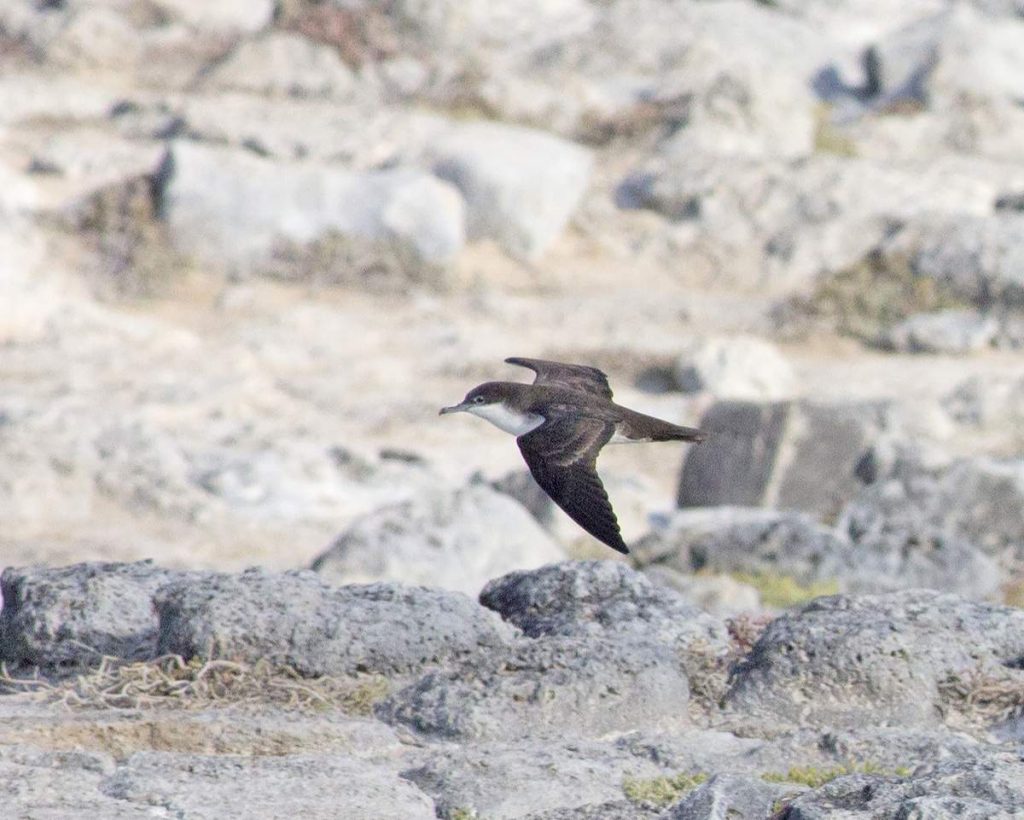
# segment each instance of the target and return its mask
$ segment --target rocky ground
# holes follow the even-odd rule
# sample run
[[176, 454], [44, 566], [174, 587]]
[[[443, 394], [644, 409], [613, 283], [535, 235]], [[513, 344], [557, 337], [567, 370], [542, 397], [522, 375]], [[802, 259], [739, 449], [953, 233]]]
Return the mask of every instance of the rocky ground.
[[[1024, 817], [1021, 713], [1024, 706], [1024, 369], [1024, 8], [1015, 0], [878, 2], [695, 0], [229, 0], [8, 0], [0, 5], [0, 654], [0, 772], [6, 817], [599, 817]], [[531, 484], [512, 440], [480, 420], [436, 415], [480, 381], [530, 375], [502, 363], [511, 354], [600, 365], [624, 404], [709, 431], [704, 445], [609, 448], [599, 464], [633, 554], [625, 561], [586, 537]]]

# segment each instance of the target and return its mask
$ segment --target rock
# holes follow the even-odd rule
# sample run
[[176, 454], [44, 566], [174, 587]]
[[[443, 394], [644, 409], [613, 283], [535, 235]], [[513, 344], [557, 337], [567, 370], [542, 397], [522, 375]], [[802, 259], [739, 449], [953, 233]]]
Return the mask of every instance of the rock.
[[363, 671], [385, 675], [419, 672], [423, 667], [477, 654], [485, 648], [504, 647], [512, 637], [512, 631], [491, 614], [461, 594], [395, 584], [381, 584], [332, 588], [308, 571], [275, 575], [250, 569], [239, 575], [208, 573], [184, 583], [164, 586], [154, 601], [160, 621], [159, 652], [206, 657], [211, 650], [218, 656], [254, 662], [260, 659], [290, 665], [306, 675], [344, 675]]
[[946, 310], [933, 313], [915, 314], [888, 329], [881, 341], [883, 346], [900, 352], [958, 354], [976, 352], [990, 346], [995, 338], [999, 328], [997, 320], [972, 310]]
[[568, 561], [531, 571], [515, 572], [489, 582], [480, 594], [480, 602], [533, 638], [556, 636], [635, 635], [673, 647], [680, 653], [697, 646], [702, 651], [725, 652], [728, 640], [724, 624], [693, 607], [673, 591], [655, 586], [645, 577], [622, 563], [607, 561]]
[[696, 8], [689, 12], [688, 28], [692, 31], [690, 43], [669, 64], [673, 68], [659, 84], [661, 93], [667, 97], [670, 88], [679, 98], [690, 97], [684, 122], [672, 130], [659, 150], [673, 158], [704, 152], [732, 158], [759, 157], [805, 157], [813, 151], [815, 95], [807, 79], [823, 55], [821, 43], [812, 28], [795, 19], [764, 9], [750, 9], [729, 2], [723, 5]]
[[710, 278], [779, 296], [805, 293], [823, 274], [852, 268], [891, 236], [894, 224], [941, 215], [949, 221], [989, 214], [1006, 170], [982, 174], [975, 165], [937, 157], [924, 174], [917, 167], [863, 157], [836, 156], [835, 152], [856, 150], [841, 144], [829, 151], [823, 150], [805, 160], [752, 159], [697, 152], [673, 156], [657, 155], [637, 168], [621, 184], [616, 198], [627, 207], [653, 209], [672, 222], [677, 257], [680, 250], [701, 255]]
[[762, 598], [758, 590], [749, 584], [738, 581], [727, 575], [693, 575], [659, 563], [641, 567], [642, 573], [655, 584], [677, 591], [685, 600], [711, 615], [722, 618], [763, 610]]
[[885, 594], [820, 598], [773, 621], [736, 670], [724, 703], [726, 708], [748, 716], [756, 713], [789, 724], [850, 727], [858, 724], [924, 726], [939, 724], [950, 706], [964, 708], [950, 700], [949, 683], [979, 674], [1008, 676], [1024, 684], [1024, 674], [1013, 668], [1024, 654], [1024, 611], [967, 601], [957, 596], [925, 590], [912, 590]]
[[89, 816], [103, 820], [141, 820], [149, 813], [139, 807], [129, 806], [101, 792], [100, 785], [105, 776], [114, 770], [115, 764], [109, 755], [95, 752], [43, 750], [31, 747], [3, 744], [0, 748], [0, 785], [5, 795], [4, 810], [10, 817], [70, 817], [85, 811]]
[[384, 580], [436, 586], [476, 595], [489, 579], [515, 569], [529, 569], [566, 557], [563, 552], [519, 503], [487, 486], [476, 484], [453, 491], [430, 491], [405, 502], [381, 508], [360, 518], [313, 562], [312, 568], [330, 582], [351, 583]]
[[424, 764], [402, 772], [402, 777], [416, 785], [433, 798], [441, 816], [453, 817], [460, 810], [468, 815], [495, 819], [545, 816], [555, 810], [594, 808], [603, 804], [623, 800], [622, 781], [627, 778], [651, 778], [662, 774], [662, 769], [653, 763], [618, 749], [605, 742], [583, 741], [538, 743], [528, 740], [514, 743], [495, 742], [433, 749]]
[[46, 667], [95, 664], [105, 655], [132, 660], [149, 659], [157, 655], [158, 622], [153, 607], [153, 598], [158, 589], [169, 582], [190, 577], [188, 573], [163, 569], [148, 561], [129, 564], [93, 562], [57, 568], [38, 567], [6, 568], [0, 578], [0, 660], [16, 664], [30, 664]]
[[734, 774], [717, 774], [699, 786], [660, 816], [665, 820], [733, 820], [760, 820], [773, 814], [775, 805], [782, 791], [779, 786], [767, 783], [759, 778]]
[[972, 375], [956, 386], [942, 401], [943, 408], [959, 424], [996, 431], [1016, 428], [1024, 418], [1024, 378], [1005, 375], [988, 376]]
[[434, 805], [426, 795], [391, 771], [359, 759], [340, 755], [301, 755], [269, 756], [197, 755], [155, 751], [135, 753], [100, 784], [102, 793], [127, 803], [146, 807], [161, 806], [180, 817], [271, 818], [297, 813], [302, 816], [337, 816], [365, 820], [382, 817], [435, 818]]
[[1013, 212], [1000, 212], [991, 216], [954, 218], [934, 216], [911, 221], [888, 242], [882, 246], [883, 256], [896, 260], [908, 259], [916, 276], [933, 280], [960, 297], [980, 306], [1003, 305], [1017, 308], [1024, 304], [1024, 244], [1019, 240], [1024, 226], [1024, 214]]
[[1024, 23], [1013, 18], [993, 19], [979, 13], [966, 4], [956, 4], [941, 12], [919, 20], [889, 35], [871, 47], [867, 61], [871, 74], [869, 82], [881, 99], [879, 104], [892, 104], [897, 101], [908, 100], [940, 107], [956, 94], [968, 94], [977, 99], [1013, 98], [1014, 90], [1024, 79], [1024, 59], [1016, 45], [1024, 34]]
[[686, 392], [707, 391], [719, 399], [774, 401], [792, 398], [796, 390], [795, 374], [788, 362], [774, 345], [755, 337], [742, 335], [733, 337], [716, 337], [696, 339], [680, 354], [675, 371], [676, 381], [680, 389]]
[[562, 232], [589, 184], [592, 162], [590, 152], [582, 147], [542, 132], [513, 126], [480, 122], [455, 127], [428, 146], [435, 174], [458, 187], [466, 201], [467, 235], [472, 240], [491, 238], [498, 242], [509, 254], [536, 261]]
[[427, 674], [375, 706], [377, 717], [393, 725], [404, 726], [426, 736], [451, 740], [511, 740], [548, 735], [595, 737], [619, 730], [674, 728], [685, 724], [689, 691], [687, 678], [672, 648], [625, 635], [619, 640], [572, 637], [549, 637], [535, 640], [523, 639], [512, 648], [487, 653], [468, 663], [449, 666]]
[[154, 5], [166, 13], [174, 16], [198, 30], [227, 35], [241, 33], [252, 34], [268, 26], [272, 21], [275, 8], [274, 0], [227, 0], [213, 4], [207, 3], [202, 0], [154, 0]]
[[808, 512], [822, 519], [832, 518], [863, 484], [857, 469], [886, 426], [884, 408], [876, 404], [822, 404], [805, 401], [768, 404], [727, 401], [715, 402], [698, 425], [708, 438], [699, 446], [687, 450], [676, 501], [681, 508], [719, 505], [774, 506]]
[[921, 767], [909, 778], [857, 775], [842, 777], [797, 797], [788, 807], [786, 817], [792, 820], [824, 820], [840, 813], [851, 820], [867, 820], [879, 817], [924, 817], [946, 820], [957, 818], [1009, 820], [1020, 816], [1019, 794], [1024, 786], [1024, 767], [1017, 753], [997, 748], [980, 749], [967, 756]]
[[1024, 462], [1017, 460], [1002, 461], [984, 458], [962, 460], [942, 467], [930, 467], [911, 457], [897, 459], [887, 475], [864, 489], [843, 512], [837, 527], [856, 541], [865, 542], [893, 537], [911, 545], [931, 538], [937, 541], [961, 539], [996, 561], [1011, 566], [1024, 555], [1024, 525], [1016, 512], [1024, 501]]
[[445, 183], [420, 172], [402, 168], [361, 174], [314, 162], [274, 163], [245, 152], [179, 141], [173, 144], [162, 190], [163, 210], [175, 248], [214, 266], [251, 270], [267, 263], [274, 249], [282, 240], [304, 244], [331, 232], [361, 240], [408, 245], [425, 263], [440, 264], [453, 260], [463, 245], [463, 204], [458, 192]]
[[638, 563], [645, 568], [662, 567], [684, 573], [703, 571], [792, 577], [805, 585], [845, 578], [855, 570], [858, 561], [847, 543], [832, 529], [814, 522], [808, 515], [791, 511], [727, 506], [678, 510], [663, 526], [654, 530], [639, 543], [635, 551]]
[[257, 39], [245, 41], [207, 76], [206, 82], [218, 89], [235, 90], [270, 96], [321, 97], [341, 99], [350, 95], [355, 82], [352, 72], [342, 61], [336, 50], [313, 42], [299, 35], [286, 32], [271, 32]]
[[[923, 526], [908, 525], [906, 530], [880, 523], [857, 526], [858, 516], [847, 518], [835, 529], [819, 525], [804, 514], [755, 508], [721, 507], [678, 511], [663, 527], [656, 529], [636, 545], [636, 561], [647, 570], [689, 575], [700, 571], [733, 575], [761, 588], [767, 603], [785, 607], [787, 598], [803, 595], [809, 597], [835, 591], [868, 592], [928, 586], [978, 598], [995, 595], [1004, 579], [996, 563], [969, 540]], [[904, 497], [902, 509], [914, 509]]]

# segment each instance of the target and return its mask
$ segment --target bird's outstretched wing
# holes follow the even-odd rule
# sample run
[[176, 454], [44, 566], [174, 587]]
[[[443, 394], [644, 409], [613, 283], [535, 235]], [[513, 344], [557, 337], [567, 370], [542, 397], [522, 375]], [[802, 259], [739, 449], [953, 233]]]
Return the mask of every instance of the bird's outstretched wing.
[[516, 357], [509, 357], [504, 362], [530, 369], [536, 373], [535, 384], [562, 387], [610, 399], [613, 395], [606, 374], [596, 368], [580, 365], [562, 363], [544, 360]]
[[601, 448], [608, 442], [614, 432], [614, 424], [600, 419], [585, 417], [553, 416], [535, 430], [518, 438], [517, 443], [534, 478], [555, 503], [586, 531], [610, 547], [622, 553], [630, 552], [622, 538], [617, 520], [604, 487], [596, 471], [596, 460]]

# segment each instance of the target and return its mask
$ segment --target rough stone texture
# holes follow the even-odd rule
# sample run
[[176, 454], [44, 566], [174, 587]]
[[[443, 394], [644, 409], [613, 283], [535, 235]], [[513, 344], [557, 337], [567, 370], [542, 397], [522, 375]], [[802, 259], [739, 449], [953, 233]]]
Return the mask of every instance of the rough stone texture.
[[883, 254], [895, 260], [909, 260], [916, 275], [937, 281], [961, 297], [983, 308], [995, 304], [1019, 308], [1024, 304], [1024, 244], [1019, 241], [1024, 226], [1024, 214], [1012, 212], [999, 212], [993, 215], [957, 218], [933, 217], [911, 221], [883, 247]]
[[635, 635], [683, 650], [694, 647], [713, 652], [726, 650], [727, 640], [724, 625], [691, 605], [673, 591], [655, 586], [646, 577], [621, 563], [606, 561], [574, 561], [550, 565], [534, 571], [516, 572], [489, 582], [480, 594], [480, 601], [533, 639], [546, 636]]
[[382, 817], [435, 818], [433, 802], [415, 787], [389, 771], [355, 758], [333, 755], [256, 756], [207, 756], [145, 751], [132, 756], [101, 783], [102, 794], [146, 807], [164, 807], [176, 815], [199, 818], [268, 818], [286, 816], [339, 816], [371, 820]]
[[359, 519], [313, 562], [312, 568], [324, 578], [334, 583], [360, 583], [383, 580], [442, 587], [476, 595], [489, 579], [515, 569], [527, 569], [564, 558], [564, 552], [519, 503], [485, 485], [477, 484], [450, 492], [430, 491], [400, 504], [383, 507]]
[[156, 656], [158, 624], [152, 597], [162, 585], [189, 575], [155, 566], [150, 560], [133, 564], [87, 563], [58, 568], [39, 567], [7, 568], [0, 579], [0, 659], [13, 664], [27, 663], [46, 667], [97, 663], [104, 654], [133, 660]]
[[863, 483], [857, 474], [860, 464], [885, 427], [885, 410], [876, 404], [822, 404], [803, 401], [786, 403], [762, 404], [735, 402], [716, 402], [698, 424], [708, 437], [700, 446], [687, 451], [676, 501], [680, 507], [713, 506], [727, 504], [747, 506], [775, 506], [808, 512], [822, 519], [833, 519]]
[[920, 769], [909, 779], [868, 775], [853, 775], [840, 778], [796, 798], [790, 805], [785, 816], [789, 820], [823, 820], [836, 817], [839, 812], [851, 820], [867, 820], [880, 817], [924, 817], [946, 820], [957, 818], [1010, 820], [1021, 817], [1020, 796], [1024, 787], [1024, 767], [1017, 753], [1006, 750], [980, 750], [971, 755], [930, 765]]
[[455, 128], [429, 147], [435, 173], [459, 188], [466, 201], [467, 232], [470, 239], [492, 238], [510, 253], [529, 259], [537, 259], [563, 230], [588, 185], [592, 160], [588, 150], [542, 132], [491, 123], [474, 123]]
[[1024, 523], [1018, 513], [1024, 498], [1024, 462], [1018, 459], [1000, 460], [985, 458], [967, 459], [939, 467], [929, 466], [912, 455], [897, 459], [884, 475], [863, 490], [844, 510], [837, 527], [857, 543], [893, 542], [903, 551], [910, 545], [933, 541], [936, 547], [961, 540], [1002, 564], [1011, 565], [1024, 556]]
[[428, 263], [448, 263], [464, 245], [463, 199], [450, 185], [420, 171], [404, 168], [359, 174], [339, 167], [307, 162], [284, 164], [270, 162], [247, 152], [178, 141], [173, 145], [162, 191], [163, 209], [175, 247], [213, 265], [249, 269], [267, 263], [276, 243], [285, 240], [305, 244], [329, 232], [369, 241], [404, 243]]
[[[676, 591], [687, 601], [704, 611], [717, 617], [728, 617], [743, 613], [757, 612], [763, 609], [761, 595], [753, 586], [736, 580], [728, 575], [696, 575], [678, 570], [663, 562], [641, 566], [641, 570], [653, 583]], [[642, 562], [641, 556], [635, 556]]]
[[200, 30], [211, 30], [228, 33], [242, 32], [251, 33], [258, 31], [268, 25], [274, 16], [274, 0], [226, 0], [213, 4], [200, 0], [154, 0], [154, 5]]
[[795, 372], [778, 349], [770, 343], [750, 336], [716, 337], [694, 340], [680, 355], [674, 372], [678, 387], [685, 392], [707, 391], [719, 399], [762, 401], [775, 401], [792, 398], [796, 391]]
[[307, 675], [371, 672], [385, 674], [417, 672], [425, 666], [474, 655], [486, 648], [504, 647], [513, 633], [491, 613], [459, 593], [389, 584], [331, 588], [310, 572], [272, 574], [252, 569], [239, 575], [209, 574], [164, 587], [155, 600], [160, 622], [159, 652], [206, 656], [211, 650], [216, 657], [237, 658], [253, 662], [263, 657], [292, 666]]
[[1017, 669], [1024, 654], [1024, 610], [969, 602], [957, 596], [922, 590], [875, 595], [823, 597], [772, 622], [738, 668], [724, 702], [729, 709], [807, 725], [855, 726], [866, 720], [875, 725], [926, 725], [940, 722], [945, 709], [941, 686], [954, 677], [969, 677], [980, 669], [1024, 679]]
[[114, 771], [115, 763], [109, 755], [91, 752], [42, 750], [24, 746], [4, 745], [0, 747], [0, 787], [4, 794], [4, 813], [11, 817], [43, 817], [52, 818], [88, 815], [103, 820], [140, 820], [153, 817], [151, 807], [125, 803], [102, 793], [99, 787], [105, 776]]
[[885, 331], [881, 342], [884, 347], [903, 352], [961, 354], [979, 351], [991, 345], [999, 329], [999, 325], [996, 319], [971, 310], [949, 310], [936, 313], [916, 314]]
[[458, 810], [493, 819], [545, 816], [552, 811], [574, 809], [595, 809], [603, 804], [623, 800], [622, 782], [624, 778], [648, 778], [662, 775], [664, 770], [654, 763], [603, 742], [579, 740], [571, 742], [536, 743], [528, 740], [516, 743], [486, 743], [432, 750], [424, 764], [402, 772], [402, 777], [415, 784], [434, 799], [441, 816], [453, 817]]
[[774, 805], [783, 790], [777, 785], [769, 784], [758, 778], [733, 774], [720, 774], [711, 778], [683, 798], [661, 816], [665, 820], [761, 820], [772, 815]]
[[1004, 579], [996, 563], [967, 539], [916, 524], [918, 519], [908, 512], [911, 522], [905, 530], [880, 522], [876, 512], [871, 527], [858, 528], [855, 522], [872, 514], [863, 508], [856, 519], [849, 511], [836, 529], [817, 524], [804, 514], [755, 508], [722, 507], [678, 511], [665, 525], [654, 530], [636, 545], [635, 558], [647, 570], [667, 570], [671, 574], [704, 571], [773, 577], [786, 576], [804, 585], [833, 582], [839, 591], [868, 592], [926, 586], [978, 598], [995, 595]]
[[401, 725], [429, 737], [452, 740], [511, 739], [568, 733], [595, 738], [611, 731], [642, 728], [671, 729], [685, 724], [689, 690], [687, 678], [672, 648], [626, 635], [617, 640], [558, 637], [519, 641], [513, 648], [479, 655], [472, 662], [433, 671], [385, 700], [374, 709], [378, 717], [394, 725]]
[[351, 93], [354, 82], [353, 75], [334, 49], [310, 41], [296, 34], [272, 32], [260, 38], [244, 42], [206, 77], [206, 81], [220, 89], [241, 91], [258, 94], [284, 96], [343, 98]]

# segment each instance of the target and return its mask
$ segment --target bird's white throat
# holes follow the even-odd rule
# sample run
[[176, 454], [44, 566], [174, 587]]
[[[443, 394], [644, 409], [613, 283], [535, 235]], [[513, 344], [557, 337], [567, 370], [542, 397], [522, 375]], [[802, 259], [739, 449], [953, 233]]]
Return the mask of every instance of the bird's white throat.
[[502, 430], [517, 437], [532, 431], [544, 423], [545, 419], [539, 415], [519, 412], [511, 409], [502, 402], [497, 402], [468, 407], [467, 411], [490, 422]]

